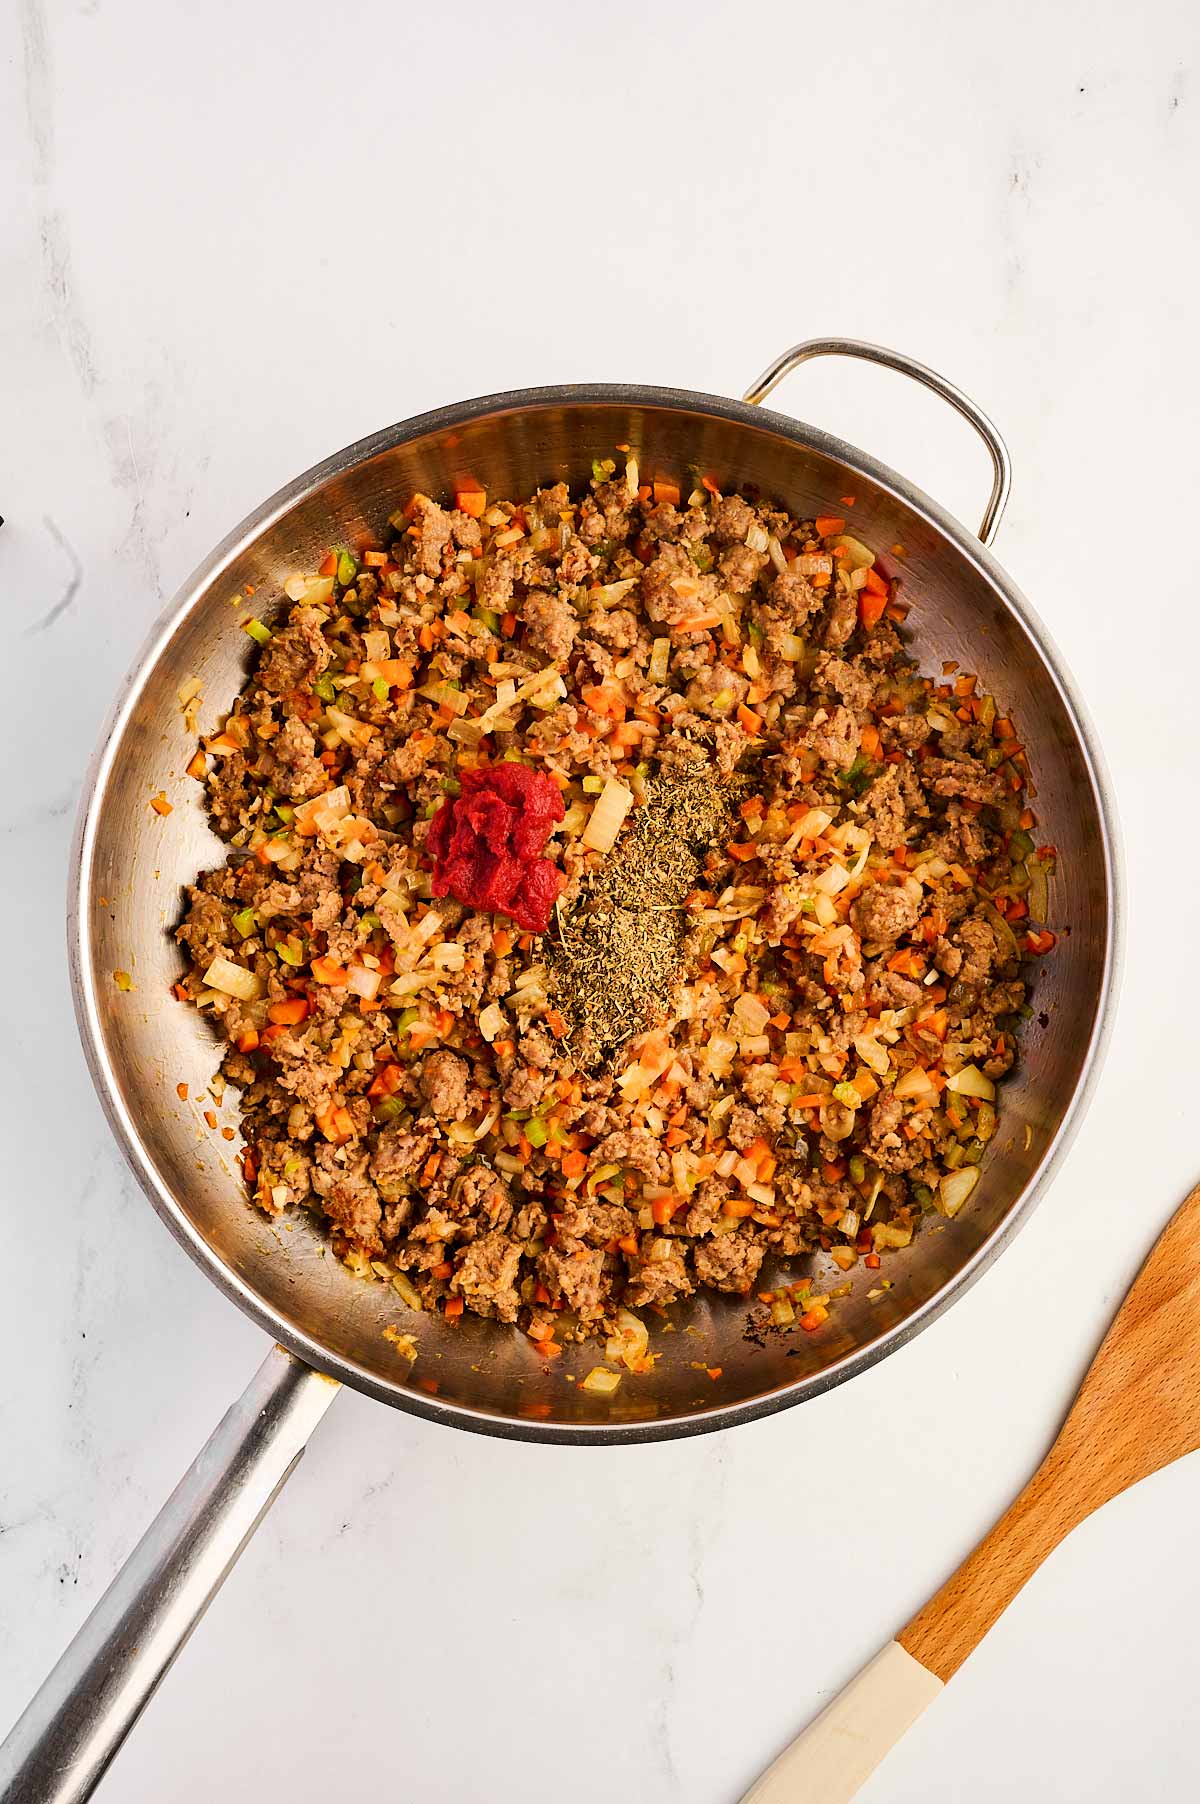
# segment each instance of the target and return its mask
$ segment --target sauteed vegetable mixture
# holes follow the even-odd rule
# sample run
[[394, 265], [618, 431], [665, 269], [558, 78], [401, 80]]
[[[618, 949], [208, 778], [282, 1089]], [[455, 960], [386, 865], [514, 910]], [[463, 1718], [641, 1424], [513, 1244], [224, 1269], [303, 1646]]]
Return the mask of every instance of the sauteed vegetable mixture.
[[335, 1250], [353, 1269], [389, 1280], [410, 1306], [516, 1322], [547, 1358], [566, 1340], [606, 1332], [610, 1356], [636, 1368], [649, 1357], [641, 1312], [706, 1288], [765, 1297], [775, 1321], [819, 1329], [828, 1303], [780, 1267], [819, 1246], [845, 1271], [909, 1243], [927, 1215], [955, 1216], [969, 1198], [997, 1123], [996, 1082], [1011, 1068], [1026, 1000], [1025, 961], [1055, 943], [1045, 924], [1053, 848], [1036, 846], [1025, 758], [1012, 724], [969, 675], [920, 676], [900, 642], [906, 599], [842, 516], [799, 521], [764, 501], [642, 477], [624, 447], [578, 496], [561, 483], [514, 503], [466, 486], [448, 507], [419, 494], [393, 515], [385, 544], [330, 553], [317, 572], [290, 580], [278, 625], [244, 621], [262, 650], [231, 715], [194, 761], [230, 857], [196, 883], [178, 933], [191, 962], [176, 994], [202, 1008], [229, 1045], [223, 1072], [241, 1092], [245, 1176], [256, 1204], [273, 1215], [304, 1205], [326, 1220]]

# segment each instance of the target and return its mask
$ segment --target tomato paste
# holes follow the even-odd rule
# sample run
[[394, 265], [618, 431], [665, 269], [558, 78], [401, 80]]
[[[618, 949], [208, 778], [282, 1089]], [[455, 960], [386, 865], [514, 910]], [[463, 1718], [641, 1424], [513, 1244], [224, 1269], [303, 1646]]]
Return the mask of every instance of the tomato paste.
[[541, 855], [554, 825], [564, 818], [564, 805], [557, 785], [548, 776], [514, 761], [460, 772], [461, 795], [445, 800], [431, 821], [427, 845], [433, 864], [433, 895], [449, 895], [477, 911], [507, 914], [525, 931], [544, 933], [565, 879], [553, 861]]

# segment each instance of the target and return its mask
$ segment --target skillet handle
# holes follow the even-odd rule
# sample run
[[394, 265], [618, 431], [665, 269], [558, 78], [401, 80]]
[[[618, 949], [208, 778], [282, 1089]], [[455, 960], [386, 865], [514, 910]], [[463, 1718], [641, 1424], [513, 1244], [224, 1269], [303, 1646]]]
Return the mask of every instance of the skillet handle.
[[89, 1797], [292, 1470], [340, 1387], [275, 1345], [241, 1398], [232, 1406], [0, 1748], [0, 1804], [79, 1804]]
[[829, 338], [801, 342], [779, 356], [744, 394], [744, 401], [757, 405], [764, 401], [790, 372], [815, 357], [830, 355], [846, 356], [882, 365], [908, 376], [948, 401], [975, 429], [989, 450], [994, 473], [992, 491], [977, 535], [986, 547], [993, 542], [1009, 497], [1011, 482], [1011, 462], [1006, 443], [992, 420], [963, 391], [930, 368], [909, 357], [865, 341]]

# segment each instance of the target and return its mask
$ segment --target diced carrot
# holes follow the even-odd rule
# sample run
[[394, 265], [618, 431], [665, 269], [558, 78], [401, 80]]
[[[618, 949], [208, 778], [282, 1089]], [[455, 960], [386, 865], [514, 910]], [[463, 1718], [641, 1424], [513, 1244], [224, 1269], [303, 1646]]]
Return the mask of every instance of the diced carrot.
[[330, 550], [322, 561], [318, 568], [318, 575], [323, 578], [331, 577], [336, 575], [338, 560], [337, 555]]
[[889, 594], [889, 584], [877, 570], [870, 568], [865, 572], [865, 588], [874, 595], [882, 597], [886, 600]]
[[948, 1015], [946, 1009], [939, 1009], [920, 1023], [921, 1027], [931, 1032], [940, 1040], [944, 1040], [948, 1029]]
[[269, 1019], [275, 1024], [294, 1025], [304, 1022], [309, 1012], [309, 1004], [305, 997], [295, 997], [271, 1004], [268, 1010]]
[[203, 1118], [210, 1129], [215, 1130], [218, 1124], [215, 1112], [210, 1109], [205, 1111]]
[[619, 1238], [617, 1243], [620, 1250], [631, 1257], [637, 1257], [641, 1248], [636, 1235], [631, 1234]]
[[427, 1185], [432, 1184], [436, 1177], [441, 1164], [442, 1156], [439, 1152], [435, 1152], [427, 1160], [422, 1170], [421, 1177], [422, 1184]]
[[839, 1181], [845, 1176], [846, 1168], [846, 1161], [841, 1159], [834, 1161], [822, 1161], [821, 1172], [823, 1180], [828, 1183], [834, 1183]]
[[450, 1296], [445, 1300], [444, 1313], [445, 1317], [452, 1320], [462, 1316], [464, 1309], [464, 1299], [460, 1296]]
[[332, 986], [345, 984], [347, 977], [346, 969], [330, 957], [322, 956], [311, 960], [311, 970], [314, 980], [324, 985]]
[[582, 1151], [574, 1150], [565, 1155], [561, 1161], [561, 1169], [564, 1175], [569, 1178], [582, 1176], [587, 1169], [588, 1161], [587, 1157]]
[[252, 1052], [259, 1046], [259, 1036], [258, 1031], [252, 1028], [243, 1032], [238, 1038], [236, 1044], [239, 1051], [245, 1054]]
[[815, 1307], [808, 1310], [798, 1318], [801, 1329], [809, 1333], [813, 1332], [821, 1326], [828, 1318], [828, 1311], [822, 1307]]
[[759, 850], [757, 842], [752, 841], [743, 843], [731, 843], [727, 848], [728, 855], [736, 861], [744, 863], [750, 861], [758, 856]]
[[639, 723], [626, 721], [616, 725], [609, 736], [608, 743], [612, 746], [618, 748], [629, 748], [639, 746], [642, 738], [642, 730]]
[[859, 593], [858, 610], [859, 620], [864, 630], [870, 631], [877, 625], [885, 610], [886, 602], [884, 598], [864, 587]]
[[656, 1225], [662, 1226], [670, 1222], [678, 1205], [673, 1198], [658, 1198], [651, 1205], [651, 1214]]
[[198, 750], [185, 768], [185, 774], [197, 780], [203, 781], [207, 774], [207, 764], [203, 750]]
[[168, 816], [173, 810], [173, 805], [167, 800], [165, 792], [161, 791], [150, 798], [150, 807], [161, 816]]
[[763, 724], [762, 716], [747, 707], [743, 704], [739, 706], [737, 713], [737, 719], [746, 732], [757, 735]]
[[455, 505], [458, 510], [474, 518], [480, 518], [486, 509], [487, 497], [485, 490], [476, 486], [472, 483], [466, 483], [455, 490], [454, 497]]
[[890, 956], [887, 962], [887, 969], [899, 974], [918, 979], [924, 975], [925, 965], [919, 954], [911, 948], [903, 948]]
[[372, 1098], [384, 1097], [395, 1094], [401, 1087], [403, 1080], [403, 1068], [399, 1063], [391, 1062], [384, 1065], [373, 1081], [368, 1091], [368, 1096]]
[[745, 1197], [730, 1196], [725, 1199], [722, 1205], [722, 1211], [727, 1217], [736, 1218], [743, 1218], [748, 1217], [754, 1213], [756, 1205], [752, 1199]]
[[681, 497], [681, 493], [679, 484], [668, 479], [660, 479], [656, 478], [652, 486], [653, 498], [656, 505], [667, 504], [678, 506]]
[[715, 498], [720, 498], [721, 491], [714, 477], [710, 474], [706, 474], [701, 477], [701, 485], [709, 494]]
[[878, 758], [881, 742], [878, 728], [871, 723], [861, 729], [861, 747], [866, 756], [874, 760]]
[[362, 563], [369, 568], [381, 568], [388, 563], [388, 554], [380, 550], [369, 549], [362, 553]]
[[176, 1088], [178, 1096], [181, 1101], [188, 1101], [189, 1089], [187, 1082], [182, 1082], [177, 1084]]
[[827, 537], [842, 533], [847, 523], [844, 518], [829, 516], [817, 516], [815, 520], [815, 526], [817, 534], [822, 537]]

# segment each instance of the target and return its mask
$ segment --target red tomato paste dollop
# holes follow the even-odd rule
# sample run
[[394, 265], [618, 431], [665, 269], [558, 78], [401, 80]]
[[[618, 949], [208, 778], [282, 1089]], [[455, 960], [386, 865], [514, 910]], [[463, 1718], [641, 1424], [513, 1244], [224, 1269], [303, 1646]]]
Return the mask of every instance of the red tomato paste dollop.
[[565, 879], [552, 860], [541, 856], [553, 826], [565, 816], [559, 787], [546, 775], [514, 761], [460, 772], [461, 795], [446, 800], [432, 819], [426, 847], [433, 860], [433, 895], [450, 895], [476, 911], [508, 914], [524, 931], [544, 933]]

